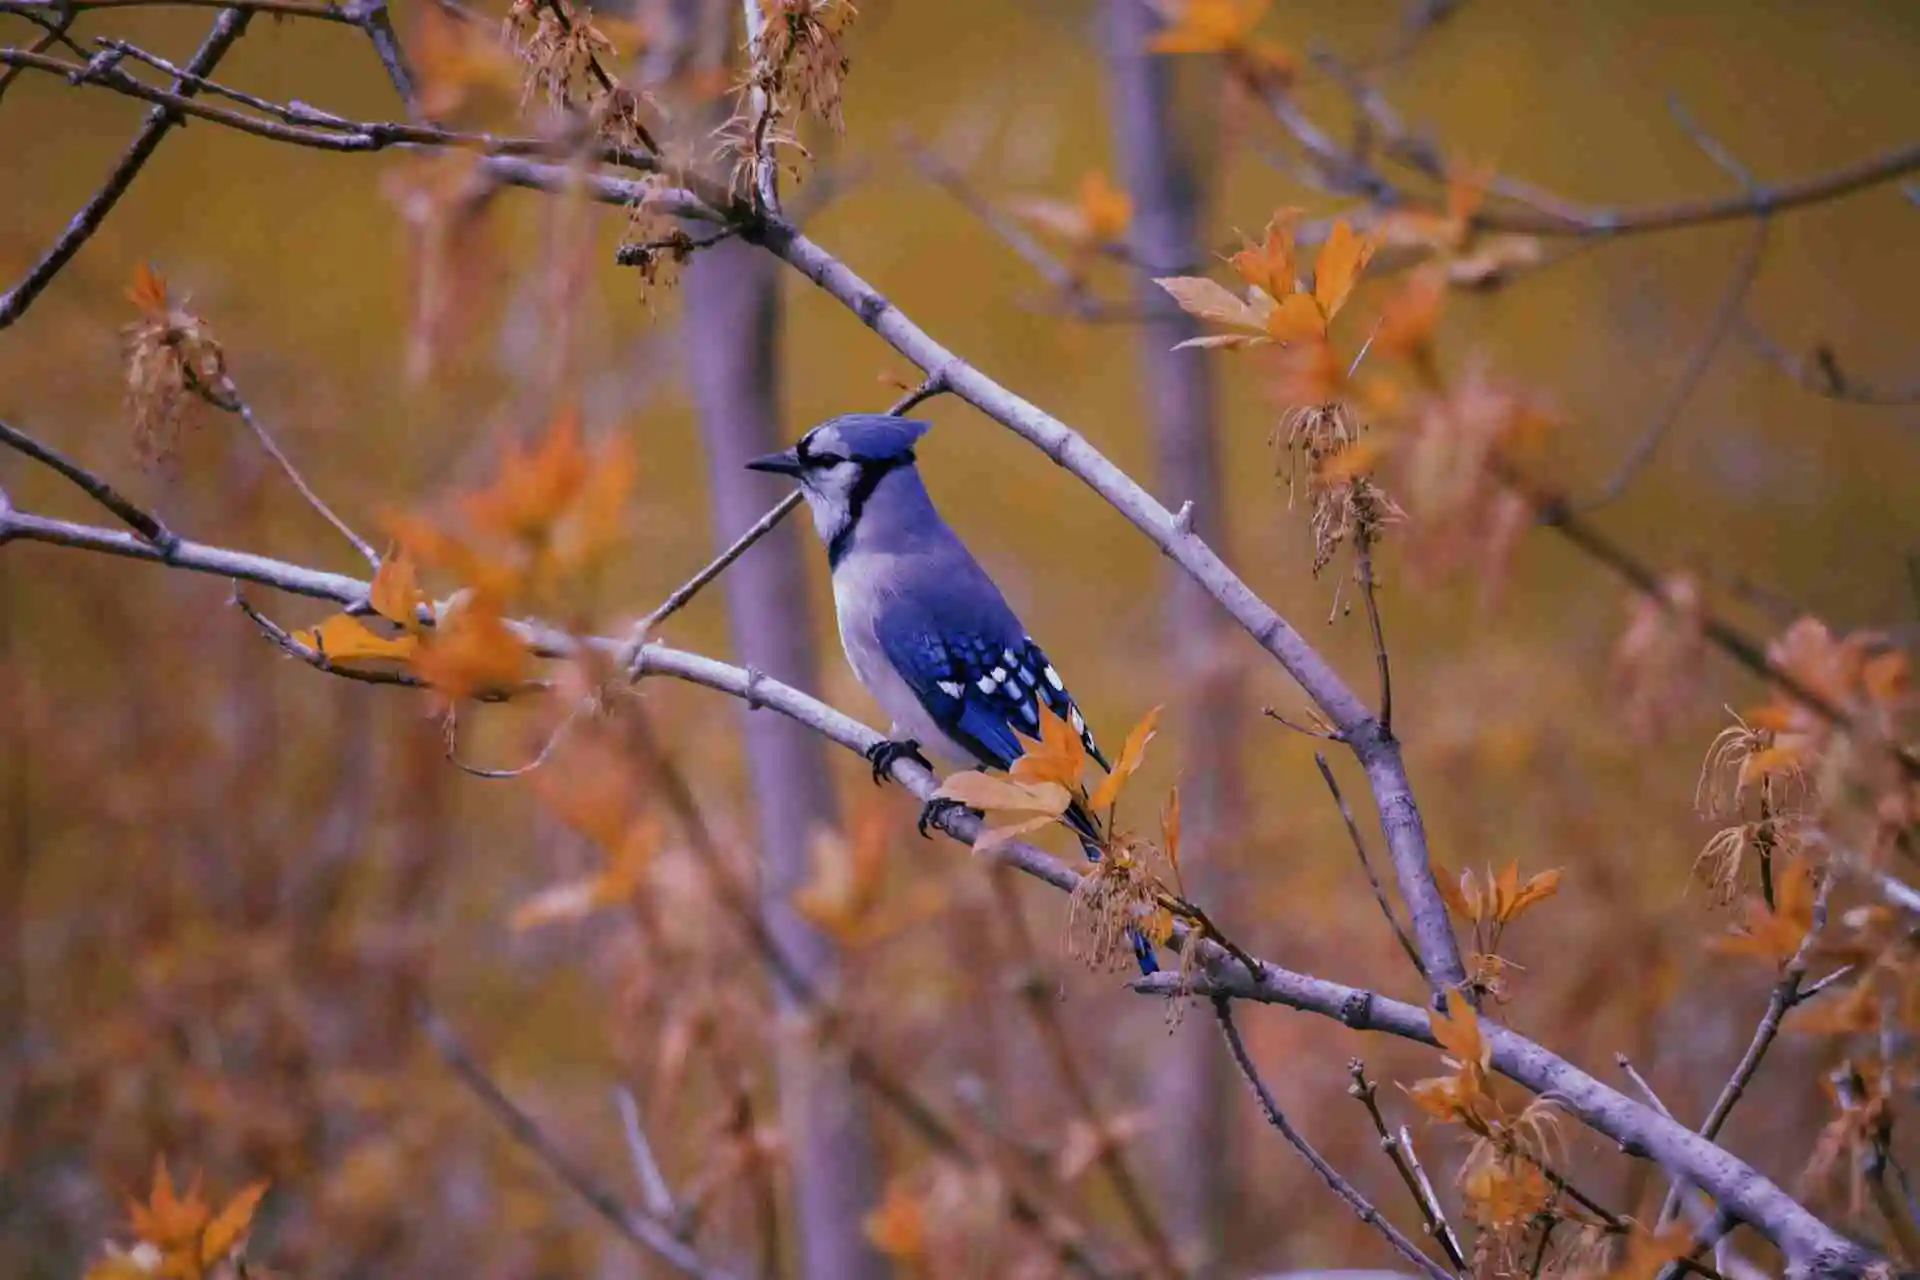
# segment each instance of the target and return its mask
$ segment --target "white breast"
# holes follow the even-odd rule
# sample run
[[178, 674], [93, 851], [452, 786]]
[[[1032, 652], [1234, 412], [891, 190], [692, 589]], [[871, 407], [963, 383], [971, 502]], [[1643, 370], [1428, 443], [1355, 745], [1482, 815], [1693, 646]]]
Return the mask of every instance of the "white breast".
[[892, 558], [856, 549], [844, 557], [834, 571], [833, 581], [838, 627], [844, 651], [855, 674], [893, 722], [888, 735], [896, 740], [911, 738], [932, 754], [946, 758], [950, 764], [970, 766], [976, 762], [972, 754], [950, 739], [929, 716], [915, 694], [889, 661], [878, 640], [876, 625], [884, 610], [899, 603], [898, 597], [885, 586], [895, 569]]

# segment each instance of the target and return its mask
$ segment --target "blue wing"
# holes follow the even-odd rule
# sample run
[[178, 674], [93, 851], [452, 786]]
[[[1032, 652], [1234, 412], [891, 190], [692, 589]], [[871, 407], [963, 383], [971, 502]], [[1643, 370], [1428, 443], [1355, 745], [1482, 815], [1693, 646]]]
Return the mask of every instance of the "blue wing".
[[1086, 750], [1104, 768], [1110, 767], [1085, 724], [1085, 720], [1044, 652], [1028, 637], [997, 628], [943, 629], [881, 626], [878, 636], [888, 657], [936, 723], [984, 764], [1004, 769], [1025, 752], [1018, 734], [1037, 739], [1040, 731], [1037, 704], [1043, 698], [1048, 708], [1078, 731]]

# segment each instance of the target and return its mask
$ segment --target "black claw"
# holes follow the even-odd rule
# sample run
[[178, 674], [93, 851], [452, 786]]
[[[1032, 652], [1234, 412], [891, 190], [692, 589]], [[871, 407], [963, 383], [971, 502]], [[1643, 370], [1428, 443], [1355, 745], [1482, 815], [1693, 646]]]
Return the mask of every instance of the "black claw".
[[922, 838], [930, 838], [929, 827], [954, 811], [970, 811], [964, 803], [948, 797], [935, 797], [925, 802], [918, 817], [916, 825]]
[[911, 760], [932, 772], [931, 762], [921, 753], [919, 742], [910, 739], [900, 741], [884, 740], [875, 744], [863, 753], [871, 763], [873, 780], [877, 786], [886, 780], [894, 763], [903, 759]]

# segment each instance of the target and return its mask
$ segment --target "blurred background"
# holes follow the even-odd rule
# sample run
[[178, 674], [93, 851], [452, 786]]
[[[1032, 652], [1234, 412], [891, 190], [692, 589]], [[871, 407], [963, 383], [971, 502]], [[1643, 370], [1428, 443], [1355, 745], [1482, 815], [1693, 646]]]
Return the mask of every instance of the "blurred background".
[[[665, 836], [637, 907], [516, 929], [514, 911], [545, 887], [593, 872], [599, 857], [531, 781], [484, 781], [450, 767], [426, 696], [333, 679], [284, 658], [231, 605], [229, 583], [20, 541], [0, 551], [1, 1038], [6, 1066], [0, 1272], [74, 1276], [123, 1225], [157, 1155], [222, 1191], [270, 1177], [250, 1253], [278, 1275], [664, 1275], [494, 1125], [419, 1030], [422, 997], [567, 1151], [625, 1196], [634, 1184], [613, 1091], [630, 1089], [670, 1182], [699, 1210], [699, 1238], [744, 1267], [769, 1248], [800, 1275], [791, 1193], [811, 1175], [780, 1126], [774, 1058], [793, 1021], [776, 1014], [755, 954]], [[591, 438], [625, 438], [638, 465], [615, 549], [567, 586], [559, 620], [616, 635], [708, 559], [720, 534], [685, 335], [687, 292], [612, 266], [627, 214], [509, 190], [453, 231], [419, 155], [323, 155], [196, 123], [169, 138], [110, 219], [0, 345], [0, 415], [95, 468], [191, 538], [357, 575], [355, 554], [291, 493], [238, 421], [197, 409], [167, 466], [141, 467], [122, 403], [127, 282], [148, 261], [222, 339], [230, 372], [309, 481], [357, 529], [487, 483], [504, 442], [536, 433], [569, 387]], [[1483, 573], [1410, 576], [1390, 532], [1379, 565], [1400, 733], [1439, 864], [1565, 870], [1558, 897], [1513, 926], [1505, 1020], [1605, 1078], [1625, 1051], [1682, 1119], [1702, 1114], [1748, 1041], [1772, 975], [1708, 947], [1733, 917], [1690, 868], [1712, 828], [1693, 809], [1706, 744], [1758, 685], [1714, 656], [1689, 675], [1653, 734], [1630, 722], [1610, 661], [1633, 604], [1622, 584], [1546, 531], [1530, 532], [1492, 594]], [[835, 749], [823, 758], [853, 847], [885, 850], [876, 892], [894, 920], [844, 948], [842, 985], [856, 1036], [991, 1159], [1045, 1170], [1058, 1211], [1099, 1238], [1128, 1239], [1128, 1209], [1084, 1155], [1113, 1135], [1198, 1270], [1222, 1275], [1390, 1261], [1222, 1075], [1210, 1126], [1169, 1098], [1166, 1072], [1218, 1070], [1205, 1006], [1182, 1018], [1069, 955], [1060, 896], [994, 879], [959, 845], [913, 837], [913, 801]], [[794, 198], [809, 231], [949, 347], [1072, 426], [1174, 508], [1191, 495], [1160, 477], [1139, 325], [1063, 314], [1055, 289], [913, 158], [933, 151], [987, 201], [1074, 200], [1089, 171], [1123, 181], [1104, 13], [1091, 3], [867, 4], [849, 31], [844, 138], [826, 140]], [[1422, 988], [1380, 918], [1304, 738], [1258, 712], [1303, 718], [1303, 699], [1243, 635], [1179, 653], [1162, 556], [1072, 477], [965, 404], [936, 398], [920, 456], [930, 491], [1062, 669], [1109, 750], [1156, 703], [1169, 711], [1130, 804], [1145, 828], [1169, 785], [1205, 790], [1227, 737], [1240, 779], [1197, 866], [1210, 912], [1241, 945], [1288, 966], [1417, 1000]], [[1631, 207], [1739, 191], [1669, 110], [1670, 97], [1763, 182], [1788, 182], [1907, 144], [1920, 113], [1920, 10], [1888, 4], [1540, 6], [1473, 0], [1375, 76], [1382, 93], [1458, 155], [1587, 205]], [[1799, 387], [1732, 335], [1649, 462], [1593, 521], [1660, 571], [1688, 571], [1752, 635], [1775, 636], [1799, 613], [1912, 639], [1918, 618], [1920, 407], [1847, 405]], [[1575, 494], [1598, 490], [1671, 396], [1752, 239], [1747, 220], [1592, 242], [1493, 289], [1450, 292], [1440, 350], [1555, 406], [1540, 471]], [[1830, 343], [1848, 373], [1893, 384], [1913, 375], [1920, 210], [1897, 182], [1776, 217], [1744, 314], [1791, 353]], [[1314, 576], [1306, 511], [1289, 502], [1272, 365], [1230, 353], [1192, 353], [1217, 382], [1215, 531], [1226, 559], [1366, 691], [1372, 648], [1341, 565]], [[115, 163], [145, 107], [36, 73], [0, 101], [0, 276], [17, 278]], [[1348, 1086], [1352, 1056], [1383, 1082], [1432, 1074], [1433, 1054], [1275, 1008], [1242, 1015], [1250, 1048], [1313, 1141], [1384, 1202], [1398, 1184]], [[1227, 248], [1286, 204], [1331, 216], [1358, 203], [1302, 180], [1286, 134], [1203, 58], [1180, 60], [1178, 131], [1205, 174], [1204, 244]], [[775, 422], [783, 442], [832, 412], [882, 409], [919, 377], [834, 300], [782, 271]], [[404, 115], [359, 30], [262, 16], [219, 69], [222, 82], [373, 121]], [[721, 696], [659, 678], [641, 685], [646, 714], [742, 872], [756, 861], [742, 711]], [[1820, 1082], [1831, 1039], [1788, 1033], [1727, 1136], [1732, 1148], [1791, 1183], [1833, 1111]], [[956, 1243], [905, 1263], [933, 1275], [1050, 1274], [963, 1177], [920, 1198]], [[1386, 3], [1275, 6], [1259, 32], [1303, 61], [1317, 48], [1357, 63], [1396, 41], [1408, 15]], [[795, 682], [879, 725], [837, 652], [824, 561], [810, 536], [754, 549], [799, 582], [818, 659]], [[537, 700], [461, 711], [461, 756], [500, 768], [524, 761], [552, 724]], [[206, 28], [206, 10], [91, 11], [75, 26], [184, 59]], [[1569, 1161], [1590, 1193], [1649, 1215], [1660, 1181], [1571, 1129]], [[1075, 1128], [1046, 1031], [1016, 996], [1029, 973], [1087, 1076], [1107, 1127]], [[885, 1110], [872, 1112], [871, 1190], [910, 1183], [941, 1157]], [[716, 589], [665, 626], [672, 643], [727, 658], [742, 645]], [[20, 509], [100, 520], [53, 476], [5, 454], [0, 476]], [[1382, 1086], [1444, 1185], [1463, 1147]], [[1125, 263], [1095, 262], [1087, 287], [1124, 312], [1140, 295]], [[1329, 77], [1303, 73], [1292, 100], [1339, 120], [1350, 101]], [[259, 589], [248, 596], [291, 628], [327, 611]], [[1358, 771], [1332, 759], [1379, 855]], [[749, 489], [736, 533], [779, 488]], [[424, 6], [401, 0], [393, 18], [406, 39]], [[10, 45], [38, 33], [0, 13]]]

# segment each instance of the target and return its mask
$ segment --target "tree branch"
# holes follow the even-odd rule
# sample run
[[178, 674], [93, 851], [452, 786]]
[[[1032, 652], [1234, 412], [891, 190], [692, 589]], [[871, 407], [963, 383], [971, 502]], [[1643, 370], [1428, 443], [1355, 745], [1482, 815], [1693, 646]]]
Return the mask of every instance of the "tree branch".
[[[0, 298], [0, 330], [15, 322], [101, 225], [170, 130], [182, 119], [179, 111], [172, 106], [154, 106], [114, 170], [22, 280]], [[225, 5], [187, 66], [187, 73], [203, 77], [215, 67], [247, 28], [249, 13]], [[192, 96], [193, 87], [176, 79], [172, 92], [182, 100]], [[0, 49], [0, 57], [12, 64], [16, 58], [38, 58], [42, 56]], [[58, 59], [43, 60], [64, 66]]]
[[[1526, 1037], [1483, 1018], [1481, 1025], [1495, 1070], [1537, 1094], [1550, 1094], [1580, 1120], [1636, 1155], [1649, 1158], [1704, 1189], [1800, 1263], [1818, 1260], [1844, 1276], [1864, 1266], [1868, 1256], [1750, 1166], [1704, 1138], [1619, 1093]], [[1353, 1029], [1379, 1031], [1428, 1045], [1435, 1044], [1424, 1008], [1257, 960], [1250, 965], [1176, 927], [1177, 942], [1201, 947], [1196, 971], [1187, 979], [1169, 971], [1132, 981], [1133, 990], [1158, 995], [1219, 995], [1291, 1007], [1339, 1021]], [[351, 606], [367, 599], [369, 583], [238, 551], [183, 542], [171, 559], [131, 534], [0, 510], [0, 545], [10, 540], [42, 541], [255, 582]], [[638, 655], [639, 675], [662, 675], [696, 684], [791, 717], [853, 752], [863, 754], [884, 736], [818, 700], [760, 674], [693, 653], [649, 643]], [[995, 848], [994, 858], [1062, 891], [1071, 892], [1083, 878], [1077, 870], [1031, 845], [1015, 841]], [[520, 633], [542, 657], [577, 653], [581, 642], [562, 630], [517, 623]], [[941, 780], [909, 759], [893, 764], [891, 777], [920, 799], [931, 797]], [[980, 818], [962, 809], [938, 816], [940, 830], [969, 845], [984, 827]], [[619, 653], [624, 641], [601, 637], [588, 642], [610, 655]]]

